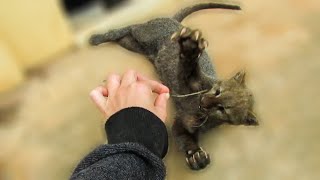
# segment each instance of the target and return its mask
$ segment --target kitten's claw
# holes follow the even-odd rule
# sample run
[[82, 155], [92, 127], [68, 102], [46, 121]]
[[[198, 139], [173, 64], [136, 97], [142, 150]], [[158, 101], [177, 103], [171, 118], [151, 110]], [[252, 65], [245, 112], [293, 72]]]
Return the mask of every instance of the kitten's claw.
[[178, 33], [176, 32], [173, 34], [172, 35], [170, 39], [173, 41], [176, 41], [178, 38]]
[[186, 156], [186, 161], [189, 167], [193, 170], [199, 170], [204, 169], [209, 163], [210, 165], [210, 159], [209, 154], [205, 152], [202, 148], [198, 148], [200, 149], [194, 151], [192, 150], [187, 151]]
[[187, 28], [185, 27], [181, 30], [180, 35], [181, 36], [185, 33], [187, 32]]
[[196, 41], [200, 40], [199, 39], [202, 35], [200, 31], [198, 30], [196, 30], [192, 33], [191, 38], [192, 40]]
[[180, 37], [182, 38], [186, 38], [190, 36], [192, 32], [193, 31], [189, 28], [184, 27], [181, 31], [180, 33]]
[[208, 41], [206, 41], [206, 40], [202, 38], [198, 41], [198, 45], [199, 49], [203, 50], [207, 48], [209, 45]]

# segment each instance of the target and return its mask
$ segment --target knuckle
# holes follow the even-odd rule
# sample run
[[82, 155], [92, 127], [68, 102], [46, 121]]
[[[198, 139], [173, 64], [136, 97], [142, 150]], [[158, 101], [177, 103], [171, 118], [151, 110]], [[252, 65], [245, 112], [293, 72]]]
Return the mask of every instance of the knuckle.
[[108, 78], [108, 81], [112, 81], [118, 78], [119, 77], [115, 74], [110, 74]]
[[146, 84], [142, 83], [135, 83], [135, 89], [136, 87], [137, 91], [142, 92], [144, 92], [148, 90], [148, 86], [147, 88]]
[[115, 74], [111, 74], [108, 78], [107, 84], [113, 83], [111, 84], [116, 83], [119, 81], [119, 76]]
[[132, 69], [128, 69], [130, 70], [126, 71], [125, 75], [129, 76], [128, 75], [130, 76], [135, 75], [136, 75], [136, 71]]

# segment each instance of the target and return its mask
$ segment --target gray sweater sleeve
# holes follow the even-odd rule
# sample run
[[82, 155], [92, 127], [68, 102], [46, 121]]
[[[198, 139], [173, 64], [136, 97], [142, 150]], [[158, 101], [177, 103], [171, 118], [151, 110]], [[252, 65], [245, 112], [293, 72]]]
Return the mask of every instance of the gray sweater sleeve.
[[73, 180], [97, 180], [130, 179], [134, 180], [137, 179], [160, 180], [165, 179], [166, 171], [162, 159], [166, 154], [168, 146], [168, 138], [166, 128], [163, 122], [156, 116], [147, 110], [142, 108], [133, 107], [131, 108], [123, 109], [110, 117], [105, 126], [109, 144], [103, 145], [97, 148], [83, 159], [75, 169], [70, 179]]

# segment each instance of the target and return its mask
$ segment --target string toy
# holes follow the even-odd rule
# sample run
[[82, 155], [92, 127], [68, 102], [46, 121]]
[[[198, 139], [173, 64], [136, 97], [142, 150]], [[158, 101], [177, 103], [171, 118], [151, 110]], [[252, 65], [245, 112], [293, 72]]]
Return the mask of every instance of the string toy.
[[170, 94], [171, 97], [181, 98], [186, 97], [192, 96], [204, 93], [208, 91], [209, 90], [203, 90], [201, 91], [200, 91], [188, 94], [181, 95], [179, 94]]
[[207, 122], [208, 118], [208, 116], [206, 116], [204, 121], [199, 125], [194, 125], [191, 127], [197, 127], [198, 128], [202, 126]]
[[[207, 90], [204, 90], [200, 91], [192, 93], [182, 95], [176, 94], [170, 94], [171, 97], [181, 98], [186, 97], [192, 96], [200, 94], [207, 92], [209, 91]], [[204, 125], [207, 121], [208, 120], [208, 116], [205, 116], [205, 118], [203, 122], [199, 125], [195, 125], [192, 127], [200, 127]], [[201, 108], [200, 105], [199, 108]]]

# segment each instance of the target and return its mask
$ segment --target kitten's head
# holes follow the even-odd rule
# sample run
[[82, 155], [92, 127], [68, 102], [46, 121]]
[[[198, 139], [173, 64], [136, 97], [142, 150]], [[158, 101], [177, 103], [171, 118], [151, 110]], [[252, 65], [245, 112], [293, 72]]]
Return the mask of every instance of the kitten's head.
[[253, 112], [253, 107], [254, 101], [252, 93], [248, 90], [245, 84], [245, 71], [240, 71], [231, 78], [226, 80], [220, 81], [216, 81], [210, 91], [202, 95], [200, 102], [200, 107], [205, 113], [209, 115], [209, 119], [212, 119], [218, 122], [227, 123], [235, 125], [259, 125]]

